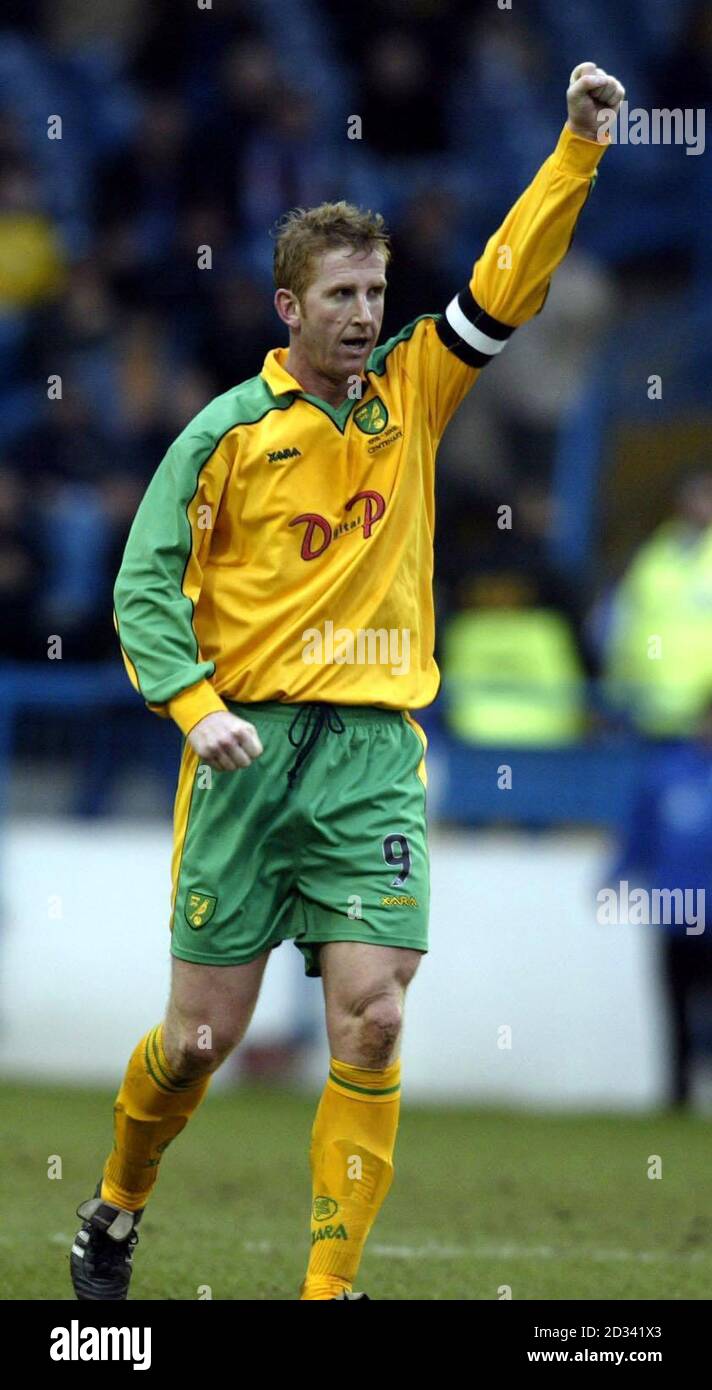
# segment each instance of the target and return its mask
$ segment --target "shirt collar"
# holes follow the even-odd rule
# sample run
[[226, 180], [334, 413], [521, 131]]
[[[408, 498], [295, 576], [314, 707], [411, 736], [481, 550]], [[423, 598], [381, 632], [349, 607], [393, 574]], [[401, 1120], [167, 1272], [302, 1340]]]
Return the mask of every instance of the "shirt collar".
[[[268, 352], [262, 370], [261, 375], [275, 395], [290, 392], [298, 393], [309, 396], [303, 387], [289, 372], [286, 367], [288, 348], [279, 347]], [[364, 373], [363, 382], [363, 389], [367, 384], [367, 378]]]
[[268, 352], [264, 362], [261, 374], [274, 394], [282, 394], [288, 392], [294, 392], [303, 393], [304, 389], [296, 379], [288, 371], [285, 364], [288, 353], [288, 349], [284, 347], [279, 347]]

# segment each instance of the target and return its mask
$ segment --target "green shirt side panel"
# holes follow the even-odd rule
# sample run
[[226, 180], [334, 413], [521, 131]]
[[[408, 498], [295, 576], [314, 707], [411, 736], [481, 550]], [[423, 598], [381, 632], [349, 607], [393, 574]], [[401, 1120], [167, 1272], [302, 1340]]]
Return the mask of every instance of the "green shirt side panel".
[[193, 625], [194, 604], [182, 588], [191, 558], [203, 564], [209, 549], [210, 529], [194, 534], [187, 512], [200, 487], [214, 519], [232, 465], [229, 453], [221, 449], [222, 440], [238, 425], [256, 423], [272, 410], [285, 410], [292, 404], [292, 395], [274, 396], [263, 378], [257, 376], [215, 399], [196, 416], [171, 445], [151, 481], [132, 524], [114, 589], [116, 624], [122, 649], [135, 671], [137, 688], [149, 704], [163, 704], [184, 690], [215, 673], [214, 663], [200, 660], [199, 646]]

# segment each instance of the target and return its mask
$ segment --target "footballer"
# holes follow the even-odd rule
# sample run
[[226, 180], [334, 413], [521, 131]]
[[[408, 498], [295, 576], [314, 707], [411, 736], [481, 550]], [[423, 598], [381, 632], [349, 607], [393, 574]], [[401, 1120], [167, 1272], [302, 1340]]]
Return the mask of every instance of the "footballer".
[[599, 135], [625, 96], [621, 84], [591, 61], [574, 68], [567, 94], [568, 117], [556, 146], [487, 244], [468, 283], [442, 312], [424, 313], [379, 347], [390, 248], [383, 219], [343, 202], [290, 212], [279, 225], [275, 246], [276, 309], [290, 342], [269, 352], [260, 373], [210, 402], [173, 442], [145, 493], [128, 538], [114, 593], [116, 627], [129, 677], [152, 711], [175, 720], [184, 735], [175, 804], [170, 929], [172, 980], [166, 1015], [137, 1043], [114, 1106], [114, 1142], [93, 1197], [83, 1202], [70, 1260], [75, 1294], [81, 1300], [126, 1299], [139, 1224], [166, 1150], [201, 1104], [213, 1073], [246, 1034], [271, 949], [291, 938], [303, 954], [306, 974], [322, 978], [330, 1063], [311, 1138], [311, 1233], [301, 1300], [367, 1300], [353, 1289], [365, 1243], [391, 1184], [401, 1089], [400, 1044], [404, 997], [427, 946], [429, 892], [424, 734], [411, 713], [432, 703], [440, 681], [434, 657], [433, 556], [435, 455], [445, 427], [479, 374], [544, 302], [551, 275], [565, 256], [607, 144]]

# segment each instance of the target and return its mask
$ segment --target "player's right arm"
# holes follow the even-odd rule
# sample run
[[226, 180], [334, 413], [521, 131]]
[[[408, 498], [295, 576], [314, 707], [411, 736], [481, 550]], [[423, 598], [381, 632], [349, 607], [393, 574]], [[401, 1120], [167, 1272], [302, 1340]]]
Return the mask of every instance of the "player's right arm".
[[201, 590], [219, 508], [233, 462], [226, 436], [216, 444], [201, 430], [198, 416], [170, 447], [150, 483], [133, 522], [114, 589], [114, 620], [129, 679], [155, 713], [175, 720], [199, 757], [217, 770], [231, 770], [247, 766], [263, 750], [253, 725], [232, 715], [210, 681], [215, 672], [215, 662], [203, 658], [193, 624], [193, 615]]

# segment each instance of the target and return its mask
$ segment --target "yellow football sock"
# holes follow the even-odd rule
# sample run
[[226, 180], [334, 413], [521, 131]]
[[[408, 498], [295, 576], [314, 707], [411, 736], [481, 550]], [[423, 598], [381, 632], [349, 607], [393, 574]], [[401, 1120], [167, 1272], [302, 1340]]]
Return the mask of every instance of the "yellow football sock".
[[301, 1300], [329, 1300], [352, 1288], [367, 1236], [390, 1186], [393, 1174], [393, 1157], [400, 1107], [400, 1059], [381, 1071], [361, 1068], [332, 1059], [328, 1078], [314, 1121], [310, 1154], [312, 1170], [311, 1252], [306, 1277], [301, 1289]]
[[171, 1072], [162, 1045], [162, 1025], [158, 1025], [141, 1040], [132, 1054], [114, 1106], [114, 1147], [104, 1166], [101, 1193], [102, 1198], [132, 1212], [144, 1206], [156, 1181], [161, 1156], [172, 1140], [180, 1133], [206, 1093], [210, 1080], [210, 1074], [195, 1081], [180, 1080]]

